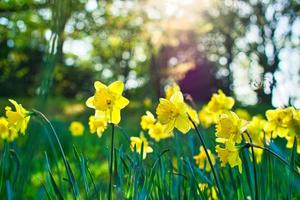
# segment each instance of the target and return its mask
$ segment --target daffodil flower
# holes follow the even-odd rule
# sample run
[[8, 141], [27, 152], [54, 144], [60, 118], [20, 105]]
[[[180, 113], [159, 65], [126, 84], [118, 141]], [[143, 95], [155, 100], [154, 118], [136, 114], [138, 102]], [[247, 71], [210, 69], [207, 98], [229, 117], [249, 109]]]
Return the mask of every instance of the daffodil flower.
[[151, 128], [154, 124], [156, 121], [155, 117], [154, 116], [150, 111], [146, 111], [146, 115], [144, 115], [141, 117], [141, 121], [140, 124], [143, 130], [147, 130]]
[[95, 95], [89, 98], [86, 103], [87, 106], [94, 109], [105, 112], [110, 123], [117, 124], [119, 123], [121, 119], [121, 115], [120, 111], [129, 104], [129, 100], [126, 98], [122, 96], [123, 90], [124, 90], [124, 86], [123, 82], [119, 81], [114, 82], [108, 86], [105, 85], [98, 81], [96, 81], [94, 85], [94, 86], [96, 90]]
[[236, 146], [235, 147], [235, 142], [230, 139], [225, 141], [225, 148], [220, 147], [220, 145], [217, 145], [216, 147], [216, 151], [218, 154], [219, 159], [220, 157], [221, 162], [221, 166], [223, 167], [228, 163], [232, 168], [236, 166], [238, 166], [239, 172], [242, 173], [242, 162], [239, 156], [239, 152], [240, 148]]
[[[200, 169], [205, 169], [205, 171], [209, 172], [211, 171], [211, 167], [208, 163], [207, 157], [205, 153], [204, 147], [202, 145], [200, 148], [200, 151], [198, 155], [196, 155], [193, 157], [195, 161], [199, 168]], [[213, 166], [216, 162], [215, 158], [214, 156], [208, 148], [207, 150], [209, 155], [211, 159]]]
[[142, 133], [141, 133], [140, 137], [130, 137], [131, 144], [130, 145], [131, 150], [134, 151], [136, 148], [136, 152], [140, 154], [141, 154], [142, 150], [142, 145], [143, 147], [143, 159], [146, 159], [146, 157], [148, 153], [152, 153], [153, 151], [152, 147], [150, 146], [149, 145], [147, 140]]
[[29, 113], [22, 105], [11, 99], [8, 100], [14, 105], [15, 109], [15, 111], [14, 112], [10, 106], [8, 106], [5, 108], [6, 112], [6, 115], [8, 123], [9, 129], [13, 131], [20, 132], [21, 134], [25, 134], [30, 118]]
[[178, 91], [173, 94], [169, 100], [168, 99], [160, 98], [160, 102], [158, 106], [157, 107], [156, 111], [158, 118], [158, 120], [161, 124], [166, 125], [166, 130], [167, 132], [171, 132], [174, 128], [176, 128], [180, 131], [185, 134], [186, 133], [190, 130], [191, 126], [191, 125], [190, 121], [188, 117], [187, 110], [188, 110], [186, 105], [184, 102], [183, 96], [181, 92]]

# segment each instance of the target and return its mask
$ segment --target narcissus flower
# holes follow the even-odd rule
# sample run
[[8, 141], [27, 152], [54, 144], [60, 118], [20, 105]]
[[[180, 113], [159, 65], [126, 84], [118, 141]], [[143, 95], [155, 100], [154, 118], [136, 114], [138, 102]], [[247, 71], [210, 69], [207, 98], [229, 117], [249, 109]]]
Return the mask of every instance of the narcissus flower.
[[207, 183], [199, 183], [198, 186], [201, 192], [205, 194], [208, 200], [214, 200], [218, 199], [216, 189], [215, 187], [211, 187], [211, 189]]
[[0, 119], [0, 134], [2, 139], [6, 139], [8, 137], [9, 133], [8, 122], [6, 118], [2, 117]]
[[29, 113], [22, 105], [11, 99], [8, 100], [14, 105], [15, 109], [15, 111], [14, 112], [10, 106], [8, 106], [5, 108], [6, 112], [6, 115], [8, 123], [9, 129], [14, 129], [14, 131], [19, 132], [22, 134], [25, 134], [30, 118]]
[[157, 142], [158, 142], [162, 139], [165, 139], [173, 136], [173, 132], [167, 132], [165, 126], [164, 126], [159, 122], [155, 123], [149, 130], [149, 136], [155, 140]]
[[216, 147], [216, 151], [218, 154], [219, 159], [220, 157], [221, 162], [221, 166], [223, 167], [228, 163], [232, 168], [236, 166], [238, 166], [239, 172], [242, 173], [242, 162], [239, 156], [239, 152], [240, 148], [236, 146], [235, 147], [235, 142], [230, 139], [225, 141], [225, 148], [220, 147], [220, 145], [217, 145]]
[[150, 146], [149, 145], [147, 140], [141, 132], [140, 137], [130, 137], [131, 144], [130, 145], [131, 150], [134, 151], [136, 148], [136, 152], [140, 154], [141, 154], [142, 150], [142, 145], [143, 147], [143, 159], [145, 159], [148, 153], [152, 153], [153, 151], [152, 147]]
[[218, 94], [213, 94], [212, 98], [211, 99], [208, 103], [207, 105], [210, 111], [213, 112], [218, 113], [222, 113], [222, 112], [230, 110], [234, 105], [235, 102], [233, 98], [231, 97], [226, 96], [222, 91], [223, 90], [218, 90]]
[[183, 96], [181, 92], [176, 92], [168, 99], [160, 98], [160, 102], [158, 106], [157, 107], [156, 112], [158, 119], [158, 120], [161, 124], [166, 125], [166, 130], [167, 132], [171, 132], [174, 128], [176, 128], [183, 133], [187, 133], [190, 130], [191, 126], [188, 116], [187, 111], [187, 107], [185, 103], [184, 102]]
[[140, 124], [143, 130], [147, 130], [151, 128], [154, 124], [156, 121], [155, 117], [154, 116], [150, 111], [146, 111], [146, 115], [144, 115], [141, 117], [141, 121]]
[[74, 121], [70, 124], [69, 129], [69, 130], [73, 136], [79, 136], [83, 135], [84, 131], [84, 125], [79, 121]]
[[217, 121], [215, 118], [215, 114], [214, 114], [210, 111], [206, 105], [204, 106], [203, 106], [201, 110], [200, 110], [198, 114], [199, 120], [203, 127], [204, 126], [206, 128], [210, 127], [213, 124]]
[[107, 127], [107, 123], [108, 121], [104, 112], [100, 111], [96, 111], [96, 112], [95, 116], [90, 116], [89, 119], [89, 125], [90, 131], [92, 134], [97, 133], [97, 134], [99, 138], [102, 137], [103, 133], [106, 129]]
[[278, 136], [283, 138], [284, 137], [288, 136], [289, 132], [292, 130], [291, 128], [293, 124], [293, 117], [294, 109], [291, 107], [283, 109], [282, 108], [278, 108], [274, 110], [269, 110], [266, 112], [266, 116], [268, 121], [265, 126], [264, 130], [266, 131], [264, 132], [270, 133], [272, 134], [272, 138], [276, 138]]
[[122, 96], [123, 90], [124, 90], [124, 86], [123, 82], [119, 81], [114, 82], [108, 86], [105, 85], [98, 81], [96, 81], [94, 85], [96, 91], [95, 95], [89, 98], [86, 103], [87, 106], [94, 109], [105, 112], [106, 115], [109, 120], [110, 123], [117, 124], [119, 123], [121, 119], [121, 115], [120, 111], [129, 104], [129, 100], [126, 98]]
[[286, 137], [287, 141], [286, 147], [290, 149], [293, 148], [294, 142], [295, 138], [296, 139], [297, 147], [297, 153], [300, 154], [300, 137], [296, 136], [292, 137], [294, 136], [288, 136]]
[[18, 137], [18, 133], [14, 127], [9, 127], [9, 124], [6, 118], [2, 117], [0, 119], [0, 136], [1, 138], [10, 142], [11, 142], [17, 138]]
[[166, 99], [170, 99], [173, 95], [173, 94], [177, 92], [181, 92], [180, 87], [176, 84], [178, 83], [173, 82], [171, 85], [167, 86], [165, 93], [166, 95]]
[[216, 125], [216, 136], [219, 138], [227, 139], [231, 138], [235, 143], [240, 143], [242, 140], [242, 134], [246, 129], [246, 122], [240, 119], [235, 113], [231, 111], [228, 111], [220, 115], [220, 117]]
[[[202, 145], [200, 148], [200, 151], [198, 155], [196, 155], [193, 157], [196, 163], [200, 169], [203, 169], [207, 171], [208, 172], [212, 171], [211, 170], [211, 167], [207, 159], [207, 157], [205, 153], [204, 147]], [[213, 165], [214, 165], [216, 161], [214, 156], [208, 148], [207, 150], [209, 155], [211, 159]]]
[[[259, 145], [263, 145], [264, 143], [264, 141], [263, 141], [265, 137], [264, 134], [264, 128], [266, 124], [267, 123], [265, 119], [264, 119], [260, 116], [254, 116], [249, 123], [247, 127], [247, 130], [251, 138], [253, 143]], [[249, 142], [250, 142], [248, 136], [245, 136], [246, 141]], [[268, 143], [270, 138], [266, 138], [266, 142]]]
[[203, 106], [199, 113], [199, 119], [203, 126], [207, 128], [218, 121], [220, 114], [221, 114], [227, 111], [231, 110], [235, 103], [233, 98], [231, 97], [226, 96], [222, 91], [223, 90], [218, 90], [218, 94], [213, 94], [212, 98], [210, 100], [207, 105]]

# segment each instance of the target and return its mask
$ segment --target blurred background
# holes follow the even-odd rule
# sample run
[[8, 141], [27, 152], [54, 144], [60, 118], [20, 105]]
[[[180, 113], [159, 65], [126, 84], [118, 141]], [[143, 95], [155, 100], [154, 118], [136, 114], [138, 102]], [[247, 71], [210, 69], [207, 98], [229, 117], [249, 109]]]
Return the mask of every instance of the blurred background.
[[98, 80], [107, 83], [117, 79], [124, 80], [126, 87], [126, 94], [130, 99], [139, 100], [145, 98], [156, 99], [161, 95], [165, 85], [176, 80], [182, 88], [183, 92], [191, 94], [195, 101], [205, 103], [218, 88], [233, 96], [243, 105], [263, 104], [278, 107], [291, 105], [300, 108], [300, 16], [300, 7], [299, 0], [190, 0], [140, 0], [115, 0], [111, 1], [91, 0], [1, 0], [0, 5], [0, 97], [35, 99], [41, 109], [46, 99], [53, 98], [60, 102], [66, 99], [84, 101], [93, 91], [93, 81]]

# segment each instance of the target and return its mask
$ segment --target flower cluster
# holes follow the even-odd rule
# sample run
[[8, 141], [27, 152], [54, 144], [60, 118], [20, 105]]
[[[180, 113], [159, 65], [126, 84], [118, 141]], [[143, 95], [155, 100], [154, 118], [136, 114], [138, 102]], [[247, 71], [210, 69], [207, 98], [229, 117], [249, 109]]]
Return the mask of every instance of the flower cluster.
[[11, 106], [6, 106], [5, 109], [5, 117], [0, 117], [0, 132], [1, 138], [10, 142], [16, 139], [19, 135], [20, 134], [24, 135], [28, 126], [28, 125], [30, 118], [29, 111], [26, 110], [22, 105], [11, 99], [8, 100], [14, 105], [15, 109], [14, 111]]

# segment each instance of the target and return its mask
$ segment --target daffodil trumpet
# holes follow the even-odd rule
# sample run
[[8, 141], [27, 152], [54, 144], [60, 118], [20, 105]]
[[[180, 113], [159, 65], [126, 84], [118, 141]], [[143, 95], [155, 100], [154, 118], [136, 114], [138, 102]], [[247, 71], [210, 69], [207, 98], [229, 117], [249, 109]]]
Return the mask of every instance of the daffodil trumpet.
[[204, 148], [205, 152], [206, 155], [212, 171], [213, 173], [214, 178], [217, 186], [217, 193], [218, 193], [221, 200], [223, 200], [223, 196], [221, 190], [220, 184], [214, 167], [208, 151], [203, 138], [200, 133], [197, 127], [197, 126], [190, 116], [187, 114], [189, 119], [194, 127], [195, 130]]

